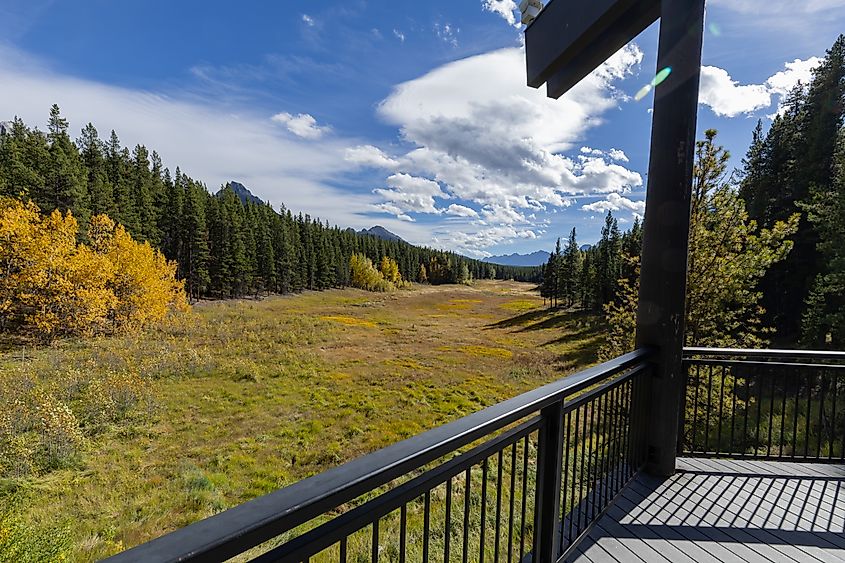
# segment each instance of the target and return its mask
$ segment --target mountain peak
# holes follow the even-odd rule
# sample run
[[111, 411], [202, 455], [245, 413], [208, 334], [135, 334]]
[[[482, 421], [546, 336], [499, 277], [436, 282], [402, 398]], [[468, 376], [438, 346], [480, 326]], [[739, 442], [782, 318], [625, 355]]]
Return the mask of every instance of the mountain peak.
[[250, 202], [259, 205], [263, 205], [265, 202], [253, 194], [249, 189], [239, 182], [234, 181], [230, 181], [227, 185], [238, 197], [244, 204]]
[[367, 235], [376, 237], [384, 240], [393, 241], [400, 241], [404, 242], [402, 238], [395, 234], [391, 232], [382, 226], [377, 225], [369, 229], [363, 229], [357, 232], [361, 235]]

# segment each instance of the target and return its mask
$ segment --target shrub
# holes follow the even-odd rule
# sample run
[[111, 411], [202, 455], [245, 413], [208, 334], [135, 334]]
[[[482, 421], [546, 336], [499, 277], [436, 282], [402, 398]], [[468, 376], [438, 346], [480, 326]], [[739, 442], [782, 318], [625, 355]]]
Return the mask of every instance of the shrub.
[[170, 311], [182, 311], [188, 307], [182, 282], [176, 279], [176, 266], [146, 244], [135, 242], [124, 229], [105, 216], [92, 217], [89, 233], [91, 246], [77, 243], [78, 223], [72, 215], [55, 211], [44, 218], [36, 205], [9, 198], [0, 198], [0, 299], [0, 329], [34, 333], [48, 340], [63, 334], [83, 335], [132, 329], [164, 319]]

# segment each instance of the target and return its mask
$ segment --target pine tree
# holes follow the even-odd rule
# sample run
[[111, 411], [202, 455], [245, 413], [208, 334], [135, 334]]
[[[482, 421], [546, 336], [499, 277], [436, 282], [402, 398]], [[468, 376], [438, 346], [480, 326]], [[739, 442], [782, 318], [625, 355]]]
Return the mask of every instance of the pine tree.
[[87, 173], [87, 188], [90, 204], [90, 210], [93, 215], [101, 215], [116, 216], [116, 210], [113, 195], [113, 188], [108, 179], [106, 165], [104, 144], [99, 138], [96, 128], [90, 122], [82, 129], [81, 136], [77, 142], [83, 163]]
[[48, 128], [49, 159], [44, 175], [44, 190], [33, 195], [36, 203], [45, 211], [57, 209], [63, 212], [70, 210], [80, 223], [85, 225], [90, 214], [87, 187], [87, 175], [78, 151], [68, 135], [68, 121], [61, 116], [59, 107], [55, 104], [51, 107]]

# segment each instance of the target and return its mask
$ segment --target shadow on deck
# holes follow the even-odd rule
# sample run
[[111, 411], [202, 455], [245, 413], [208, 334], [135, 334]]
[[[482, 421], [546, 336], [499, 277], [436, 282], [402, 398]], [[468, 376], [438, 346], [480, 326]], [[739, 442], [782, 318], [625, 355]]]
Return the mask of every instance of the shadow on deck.
[[693, 562], [700, 561], [747, 562], [845, 561], [845, 467], [825, 464], [694, 459], [687, 458], [678, 460], [679, 473], [664, 480], [640, 474], [625, 488], [604, 516], [598, 521], [567, 561], [588, 562]]

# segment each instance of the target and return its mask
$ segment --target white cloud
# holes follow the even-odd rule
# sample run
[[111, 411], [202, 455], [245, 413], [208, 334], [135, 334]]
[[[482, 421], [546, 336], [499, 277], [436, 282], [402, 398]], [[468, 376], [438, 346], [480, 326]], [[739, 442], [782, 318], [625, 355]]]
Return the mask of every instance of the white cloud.
[[518, 6], [514, 0], [482, 0], [482, 5], [484, 10], [497, 14], [507, 21], [512, 26], [519, 28], [520, 24], [519, 20], [515, 17], [515, 13], [519, 10]]
[[622, 150], [618, 149], [612, 149], [606, 154], [612, 159], [616, 161], [623, 162], [629, 162], [629, 159], [626, 154]]
[[418, 177], [403, 173], [398, 173], [387, 178], [386, 183], [389, 189], [377, 189], [373, 192], [382, 197], [385, 201], [375, 207], [381, 210], [395, 215], [407, 221], [407, 212], [439, 214], [440, 210], [436, 207], [435, 198], [449, 198], [448, 194], [444, 193], [437, 182], [424, 178]]
[[728, 117], [734, 117], [743, 113], [747, 114], [772, 105], [772, 95], [767, 85], [741, 85], [732, 79], [726, 70], [711, 66], [703, 66], [701, 70], [700, 103], [709, 106], [716, 115]]
[[[449, 234], [456, 250], [469, 243], [498, 244], [506, 238], [526, 236], [526, 229], [514, 225], [538, 225], [537, 213], [568, 207], [576, 194], [626, 193], [643, 184], [641, 175], [622, 166], [626, 156], [616, 148], [567, 158], [562, 152], [574, 149], [587, 131], [602, 122], [602, 114], [618, 106], [624, 96], [613, 87], [615, 81], [631, 74], [642, 59], [642, 52], [634, 45], [623, 49], [558, 101], [549, 99], [544, 92], [524, 87], [524, 51], [520, 48], [504, 49], [449, 63], [417, 79], [399, 85], [378, 107], [379, 116], [400, 128], [401, 136], [410, 147], [405, 154], [391, 158], [397, 164], [389, 170], [436, 181], [443, 194], [458, 200], [465, 208], [480, 207], [473, 237], [461, 238], [456, 229]], [[417, 212], [432, 213], [433, 201], [420, 202], [415, 191], [401, 196], [405, 188], [392, 185], [390, 190], [378, 190], [374, 193], [384, 197], [382, 210], [407, 215]]]
[[784, 64], [784, 69], [769, 77], [764, 84], [741, 85], [731, 78], [727, 71], [718, 67], [702, 66], [700, 94], [700, 103], [709, 106], [717, 116], [734, 117], [741, 114], [750, 114], [760, 109], [771, 107], [773, 96], [777, 96], [780, 100], [800, 82], [807, 85], [812, 79], [812, 72], [823, 60], [817, 57], [812, 57], [805, 60], [798, 59]]
[[627, 210], [632, 212], [636, 215], [641, 216], [645, 210], [645, 201], [633, 201], [616, 193], [611, 193], [605, 199], [597, 201], [593, 203], [584, 205], [580, 208], [584, 211], [605, 213], [608, 211], [618, 211]]
[[310, 16], [306, 14], [302, 14], [301, 18], [304, 23], [308, 26], [310, 27], [314, 27], [315, 25], [315, 20]]
[[320, 138], [331, 129], [327, 126], [319, 126], [315, 118], [309, 114], [301, 114], [293, 115], [286, 112], [276, 114], [272, 117], [272, 121], [282, 124], [292, 133], [304, 139], [314, 140]]
[[392, 169], [398, 166], [398, 161], [389, 156], [380, 149], [372, 145], [360, 145], [355, 147], [347, 148], [344, 155], [346, 161], [356, 165], [366, 167]]
[[818, 57], [812, 57], [806, 60], [796, 59], [794, 61], [785, 63], [785, 70], [780, 71], [769, 78], [766, 83], [770, 90], [774, 93], [782, 95], [786, 95], [790, 91], [800, 82], [806, 85], [810, 83], [813, 75], [811, 71], [822, 63], [822, 59]]
[[401, 42], [404, 43], [406, 38], [405, 34], [397, 29], [393, 29], [393, 33], [396, 38]]
[[[116, 87], [68, 76], [52, 70], [41, 62], [14, 49], [0, 47], [0, 82], [3, 92], [0, 98], [0, 119], [10, 119], [16, 115], [32, 126], [45, 123], [51, 104], [57, 103], [71, 124], [71, 135], [76, 136], [83, 125], [91, 121], [105, 138], [113, 128], [119, 134], [121, 142], [130, 147], [142, 143], [160, 154], [167, 167], [180, 166], [183, 172], [207, 184], [212, 191], [231, 179], [242, 182], [262, 199], [342, 225], [359, 228], [373, 226], [372, 205], [379, 201], [372, 192], [356, 193], [335, 188], [357, 165], [344, 159], [347, 148], [356, 144], [353, 139], [324, 138], [318, 144], [284, 134], [265, 116], [218, 104], [218, 100], [177, 97], [173, 95]], [[427, 229], [411, 227], [391, 218], [382, 223], [408, 240], [428, 244], [430, 235]]]
[[478, 212], [471, 208], [466, 206], [455, 204], [451, 204], [444, 212], [445, 214], [450, 215], [461, 217], [478, 218], [479, 216]]

